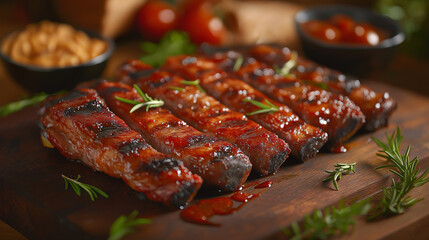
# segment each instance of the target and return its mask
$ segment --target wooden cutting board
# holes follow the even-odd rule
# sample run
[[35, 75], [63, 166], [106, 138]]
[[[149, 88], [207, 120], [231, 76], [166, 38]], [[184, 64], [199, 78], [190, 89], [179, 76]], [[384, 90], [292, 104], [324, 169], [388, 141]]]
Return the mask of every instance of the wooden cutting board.
[[[291, 159], [274, 175], [262, 178], [253, 175], [248, 182], [245, 191], [251, 193], [259, 193], [262, 189], [254, 189], [252, 184], [270, 179], [273, 183], [272, 187], [264, 191], [261, 196], [247, 203], [240, 211], [228, 216], [215, 216], [212, 220], [222, 225], [218, 227], [201, 226], [182, 221], [179, 216], [180, 210], [171, 209], [145, 199], [143, 195], [132, 190], [121, 181], [91, 170], [81, 164], [69, 161], [54, 149], [47, 149], [41, 145], [38, 128], [36, 124], [36, 107], [26, 109], [13, 115], [0, 119], [0, 218], [30, 238], [50, 239], [54, 238], [69, 239], [106, 239], [110, 226], [116, 218], [123, 214], [128, 214], [136, 208], [142, 217], [151, 218], [152, 224], [138, 227], [136, 232], [128, 237], [151, 239], [221, 239], [225, 237], [232, 239], [259, 239], [276, 235], [282, 227], [302, 218], [306, 214], [336, 203], [341, 199], [349, 201], [366, 197], [379, 192], [382, 187], [390, 184], [391, 174], [385, 170], [373, 170], [382, 164], [382, 160], [374, 156], [379, 148], [370, 140], [372, 135], [385, 141], [384, 133], [393, 131], [397, 126], [401, 127], [404, 137], [403, 148], [412, 144], [411, 156], [419, 156], [421, 169], [429, 168], [429, 99], [394, 87], [369, 81], [368, 85], [379, 91], [387, 90], [398, 102], [399, 107], [393, 115], [389, 126], [374, 133], [360, 133], [348, 142], [349, 152], [340, 154], [322, 153], [304, 163], [297, 163]], [[101, 198], [93, 203], [85, 193], [80, 198], [71, 190], [65, 191], [61, 174], [75, 178], [79, 173], [83, 182], [99, 187], [109, 194], [109, 199]], [[331, 183], [320, 182], [327, 176], [323, 169], [333, 169], [333, 165], [340, 162], [345, 163], [357, 162], [355, 175], [344, 176], [339, 183], [340, 191], [333, 191]], [[216, 191], [203, 188], [194, 201], [222, 195]]]

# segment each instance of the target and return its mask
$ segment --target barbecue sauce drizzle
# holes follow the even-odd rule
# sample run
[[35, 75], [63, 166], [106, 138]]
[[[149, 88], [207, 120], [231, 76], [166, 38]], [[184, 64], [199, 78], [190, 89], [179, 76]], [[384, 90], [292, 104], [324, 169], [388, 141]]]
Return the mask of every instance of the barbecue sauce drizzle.
[[[220, 224], [210, 221], [210, 218], [216, 215], [228, 215], [233, 213], [237, 211], [243, 207], [247, 203], [251, 200], [256, 198], [260, 196], [263, 191], [254, 194], [248, 193], [242, 191], [238, 191], [229, 197], [221, 197], [210, 199], [206, 199], [202, 200], [196, 204], [190, 206], [182, 211], [180, 215], [183, 220], [189, 222], [197, 224], [213, 226], [220, 226]], [[261, 183], [254, 187], [255, 189], [268, 188], [272, 186], [272, 181], [268, 180]], [[234, 201], [239, 202], [241, 204], [234, 208]]]

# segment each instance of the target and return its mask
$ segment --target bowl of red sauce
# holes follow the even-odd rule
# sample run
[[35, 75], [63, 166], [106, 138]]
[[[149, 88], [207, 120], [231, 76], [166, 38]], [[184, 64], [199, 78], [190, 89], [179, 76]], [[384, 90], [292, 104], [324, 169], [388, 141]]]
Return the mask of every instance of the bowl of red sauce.
[[295, 26], [301, 42], [302, 49], [306, 57], [320, 64], [339, 70], [343, 72], [360, 76], [366, 76], [371, 73], [385, 69], [388, 65], [394, 56], [398, 46], [404, 41], [405, 35], [401, 28], [397, 22], [387, 17], [367, 9], [352, 6], [334, 5], [329, 6], [315, 7], [306, 9], [299, 12], [295, 15]]

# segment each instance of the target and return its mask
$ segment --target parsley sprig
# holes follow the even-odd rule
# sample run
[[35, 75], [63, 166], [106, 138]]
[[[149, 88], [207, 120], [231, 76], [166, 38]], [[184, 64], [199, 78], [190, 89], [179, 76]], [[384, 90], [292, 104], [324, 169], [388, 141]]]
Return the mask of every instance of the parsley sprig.
[[134, 227], [138, 225], [147, 224], [151, 223], [151, 219], [141, 218], [136, 218], [138, 214], [137, 210], [132, 211], [128, 216], [124, 215], [122, 215], [115, 220], [110, 229], [110, 234], [108, 240], [118, 240], [122, 238], [124, 236], [133, 232], [134, 231]]
[[75, 192], [78, 196], [81, 196], [81, 189], [82, 189], [88, 193], [92, 201], [95, 201], [96, 198], [98, 198], [98, 194], [106, 198], [110, 197], [105, 193], [105, 192], [98, 188], [94, 186], [80, 182], [78, 181], [81, 177], [79, 174], [76, 179], [73, 179], [68, 177], [64, 175], [61, 175], [63, 178], [65, 182], [65, 190], [68, 190], [69, 185]]
[[405, 209], [424, 199], [413, 198], [407, 195], [413, 188], [421, 186], [429, 182], [429, 177], [425, 177], [429, 174], [429, 168], [418, 177], [417, 176], [420, 170], [418, 166], [419, 161], [417, 157], [410, 160], [409, 153], [410, 155], [410, 146], [408, 146], [404, 154], [401, 154], [400, 147], [403, 137], [401, 133], [399, 126], [396, 131], [394, 131], [390, 137], [386, 132], [387, 143], [384, 143], [376, 138], [372, 138], [373, 140], [381, 149], [377, 155], [383, 158], [389, 162], [389, 164], [378, 167], [377, 169], [386, 168], [393, 168], [388, 170], [400, 178], [398, 183], [392, 177], [392, 186], [383, 189], [383, 196], [380, 202], [371, 212], [369, 219], [373, 219], [381, 215], [387, 214], [389, 215], [402, 214], [405, 210]]
[[271, 113], [279, 111], [279, 107], [276, 106], [266, 99], [263, 101], [266, 103], [255, 101], [257, 100], [243, 98], [245, 99], [241, 100], [244, 102], [248, 102], [256, 106], [261, 108], [261, 109], [248, 113], [245, 114], [248, 115], [253, 115], [265, 113]]
[[135, 83], [133, 86], [134, 88], [142, 98], [144, 102], [127, 99], [116, 96], [115, 97], [116, 100], [133, 105], [135, 105], [131, 108], [130, 113], [131, 113], [143, 107], [146, 107], [146, 112], [151, 108], [153, 108], [160, 107], [164, 105], [164, 101], [159, 99], [155, 99], [151, 97], [147, 94], [142, 91]]
[[354, 217], [367, 214], [371, 206], [368, 199], [347, 206], [343, 201], [339, 202], [338, 206], [333, 206], [330, 208], [326, 208], [323, 212], [320, 210], [316, 210], [311, 214], [305, 216], [301, 225], [294, 221], [289, 228], [284, 228], [283, 231], [286, 235], [291, 236], [291, 240], [308, 239], [327, 239], [328, 237], [340, 234], [344, 235], [349, 231], [351, 226], [354, 226], [355, 222]]
[[334, 164], [335, 170], [331, 171], [330, 170], [326, 170], [324, 171], [331, 175], [322, 181], [325, 182], [332, 180], [334, 186], [337, 191], [339, 190], [337, 181], [338, 181], [341, 179], [342, 175], [347, 175], [351, 172], [355, 173], [355, 168], [356, 162], [355, 162], [351, 164], [341, 163], [337, 163], [335, 166]]

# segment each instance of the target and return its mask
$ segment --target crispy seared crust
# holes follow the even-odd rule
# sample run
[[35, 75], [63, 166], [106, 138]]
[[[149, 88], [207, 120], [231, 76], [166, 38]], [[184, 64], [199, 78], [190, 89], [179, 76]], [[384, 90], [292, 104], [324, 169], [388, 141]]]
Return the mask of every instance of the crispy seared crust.
[[190, 126], [175, 116], [169, 111], [162, 108], [151, 108], [148, 112], [143, 108], [132, 113], [130, 112], [132, 105], [120, 101], [114, 98], [119, 97], [139, 101], [143, 101], [137, 92], [129, 86], [125, 84], [117, 82], [108, 82], [104, 81], [99, 83], [96, 88], [99, 93], [105, 100], [110, 109], [127, 123], [132, 128], [139, 133], [155, 148], [164, 153], [171, 154], [182, 161], [186, 167], [203, 178], [205, 183], [217, 186], [224, 190], [231, 191], [237, 190], [244, 184], [251, 170], [251, 164], [247, 156], [236, 147], [228, 142], [220, 140], [212, 136], [203, 133]]
[[[177, 116], [199, 130], [205, 132], [232, 143], [239, 147], [249, 158], [253, 166], [253, 169], [264, 175], [274, 173], [278, 169], [288, 156], [290, 150], [287, 144], [275, 134], [265, 129], [261, 126], [250, 120], [244, 115], [230, 109], [194, 86], [182, 84], [183, 79], [171, 73], [160, 71], [155, 71], [149, 76], [145, 76], [144, 72], [137, 73], [133, 72], [134, 76], [138, 75], [137, 79], [137, 83], [143, 90], [153, 97], [163, 99], [165, 103], [165, 107], [171, 111]], [[183, 92], [170, 87], [183, 88]], [[125, 71], [121, 71], [121, 75], [125, 75]], [[125, 66], [128, 70], [133, 68]]]
[[[381, 127], [387, 126], [390, 116], [397, 107], [397, 103], [390, 96], [387, 92], [378, 93], [361, 84], [359, 80], [353, 79], [338, 72], [319, 65], [313, 62], [300, 57], [298, 61], [298, 66], [292, 72], [300, 79], [319, 83], [321, 82], [325, 84], [328, 90], [334, 92], [348, 96], [360, 109], [365, 115], [366, 121], [363, 127], [368, 131], [374, 131]], [[281, 66], [290, 59], [290, 55], [291, 51], [287, 48], [274, 47], [265, 45], [259, 45], [250, 49], [249, 54], [258, 60], [271, 65]]]
[[[169, 57], [162, 68], [172, 72], [177, 73], [188, 79], [199, 79], [202, 86], [212, 96], [234, 110], [244, 114], [253, 112], [260, 108], [248, 102], [243, 102], [243, 99], [250, 99], [262, 102], [269, 99], [265, 95], [239, 79], [230, 78], [227, 73], [221, 70], [212, 62], [202, 57], [177, 56], [179, 57]], [[260, 124], [267, 129], [275, 133], [289, 144], [292, 154], [302, 160], [307, 160], [315, 155], [327, 140], [327, 134], [321, 130], [303, 121], [286, 106], [274, 100], [268, 100], [273, 104], [279, 107], [279, 111], [271, 113], [248, 115], [250, 119]]]
[[136, 132], [132, 130], [119, 118], [106, 108], [104, 101], [100, 99], [95, 90], [89, 89], [76, 89], [60, 97], [51, 98], [46, 101], [40, 111], [41, 135], [47, 139], [66, 157], [72, 159], [78, 159], [93, 169], [124, 180], [130, 187], [145, 194], [149, 199], [162, 202], [167, 205], [181, 206], [192, 200], [202, 183], [202, 179], [188, 170], [181, 161], [159, 152], [154, 149]]

